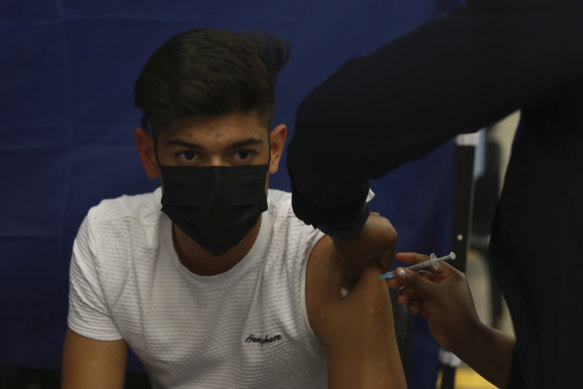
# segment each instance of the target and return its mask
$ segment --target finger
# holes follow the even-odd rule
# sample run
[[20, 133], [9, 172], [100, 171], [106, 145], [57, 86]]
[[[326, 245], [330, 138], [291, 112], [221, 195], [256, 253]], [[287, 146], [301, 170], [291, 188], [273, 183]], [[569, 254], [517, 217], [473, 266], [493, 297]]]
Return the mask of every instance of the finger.
[[399, 295], [401, 296], [405, 296], [407, 300], [412, 300], [416, 298], [416, 294], [415, 291], [409, 288], [405, 288], [403, 289], [402, 289]]
[[392, 278], [394, 279], [389, 280], [388, 284], [390, 289], [398, 289], [404, 286], [400, 279], [396, 278]]
[[418, 297], [423, 298], [429, 298], [436, 293], [435, 289], [438, 284], [432, 281], [425, 278], [421, 275], [416, 272], [408, 270], [404, 268], [397, 268], [395, 272], [396, 276], [406, 288], [406, 290], [412, 290]]
[[397, 301], [400, 305], [404, 305], [408, 303], [409, 301], [408, 296], [404, 294], [397, 296]]
[[439, 274], [437, 270], [433, 269], [432, 270], [436, 272], [435, 273], [430, 270], [429, 271], [423, 270], [418, 271], [419, 276], [429, 281], [434, 282], [438, 282], [439, 280]]
[[419, 303], [418, 302], [414, 300], [409, 303], [408, 306], [407, 306], [410, 313], [415, 314], [419, 313], [420, 309]]
[[422, 262], [427, 260], [431, 258], [430, 257], [425, 255], [420, 254], [411, 252], [408, 252], [404, 253], [397, 253], [394, 258], [403, 263], [410, 264], [414, 264]]
[[[400, 289], [407, 286], [401, 277], [398, 277], [397, 273], [398, 269], [404, 269], [402, 268], [396, 268], [395, 271], [395, 275], [393, 279], [388, 280], [388, 284], [389, 288], [394, 289]], [[438, 280], [438, 275], [436, 275], [426, 272], [418, 271], [417, 273], [422, 277], [428, 280], [435, 282]]]
[[408, 299], [407, 295], [403, 294], [400, 294], [397, 299], [397, 301], [400, 305], [404, 305], [408, 303]]
[[401, 289], [398, 297], [397, 300], [400, 304], [404, 304], [408, 303], [412, 301], [419, 301], [421, 300], [420, 296], [417, 295], [414, 290], [408, 288], [405, 288]]
[[[439, 274], [436, 270], [437, 273], [430, 272], [428, 271], [420, 270], [416, 272], [420, 275], [419, 276], [424, 278], [428, 280], [428, 281], [437, 282], [440, 280]], [[394, 289], [398, 289], [407, 285], [403, 283], [403, 282], [401, 278], [397, 277], [395, 272], [395, 278], [390, 279], [388, 283], [389, 288]], [[398, 267], [395, 271], [397, 271]]]

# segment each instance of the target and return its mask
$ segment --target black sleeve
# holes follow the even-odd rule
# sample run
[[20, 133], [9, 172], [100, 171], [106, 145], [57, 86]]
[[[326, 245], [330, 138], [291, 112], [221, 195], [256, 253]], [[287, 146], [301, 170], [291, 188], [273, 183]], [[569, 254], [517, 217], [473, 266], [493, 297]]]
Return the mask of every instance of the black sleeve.
[[473, 132], [502, 118], [518, 109], [543, 105], [574, 85], [581, 85], [583, 70], [583, 23], [582, 2], [571, 0], [528, 1], [516, 0], [470, 0], [467, 5], [435, 19], [364, 57], [349, 61], [305, 98], [297, 113], [295, 131], [288, 150], [288, 168], [292, 184], [294, 210], [299, 218], [334, 236], [356, 236], [369, 213], [365, 201], [369, 180], [380, 177], [405, 162], [420, 158], [457, 134]]
[[511, 369], [508, 382], [506, 388], [507, 389], [525, 389], [526, 387], [522, 370], [516, 346], [515, 345], [513, 352]]

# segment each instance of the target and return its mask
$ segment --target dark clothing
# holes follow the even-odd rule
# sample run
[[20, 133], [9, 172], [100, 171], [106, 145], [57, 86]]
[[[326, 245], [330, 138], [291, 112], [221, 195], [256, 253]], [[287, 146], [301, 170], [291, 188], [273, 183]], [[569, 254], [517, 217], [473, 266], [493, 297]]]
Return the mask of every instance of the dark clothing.
[[356, 236], [368, 215], [365, 199], [369, 180], [380, 177], [405, 162], [422, 157], [456, 134], [473, 132], [491, 124], [516, 110], [521, 109], [521, 124], [514, 146], [494, 224], [491, 243], [495, 272], [509, 306], [517, 335], [517, 349], [528, 388], [583, 387], [583, 305], [578, 300], [583, 297], [583, 273], [576, 264], [583, 263], [583, 2], [562, 0], [534, 1], [468, 1], [468, 5], [431, 21], [364, 57], [350, 61], [308, 95], [298, 111], [295, 132], [288, 151], [288, 169], [292, 180], [293, 206], [298, 217], [332, 235], [343, 237]]
[[516, 346], [513, 350], [512, 359], [512, 363], [508, 381], [506, 388], [509, 389], [524, 389], [525, 387], [524, 377], [522, 371], [520, 361], [518, 355], [518, 350]]

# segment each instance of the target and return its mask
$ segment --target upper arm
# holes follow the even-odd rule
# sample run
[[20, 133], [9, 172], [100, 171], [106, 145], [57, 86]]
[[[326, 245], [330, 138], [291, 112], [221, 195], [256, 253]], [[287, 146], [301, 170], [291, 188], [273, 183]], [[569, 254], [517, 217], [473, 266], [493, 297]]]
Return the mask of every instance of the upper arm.
[[314, 248], [308, 261], [306, 276], [306, 306], [309, 322], [315, 334], [322, 342], [326, 350], [328, 382], [330, 388], [406, 388], [403, 370], [396, 341], [391, 304], [386, 283], [378, 278], [382, 273], [377, 261], [373, 261], [364, 268], [359, 278], [353, 286], [349, 295], [343, 298], [338, 292], [339, 286], [350, 272], [346, 263], [334, 247], [329, 237], [324, 237]]
[[326, 235], [317, 243], [311, 253], [307, 263], [305, 289], [307, 315], [311, 327], [317, 337], [322, 340], [322, 336], [326, 329], [327, 318], [326, 318], [325, 309], [339, 299], [338, 288], [343, 279], [344, 275], [347, 271], [347, 267], [334, 248], [331, 238]]
[[125, 340], [103, 341], [87, 338], [67, 329], [63, 353], [62, 374], [62, 389], [75, 389], [79, 388], [90, 389], [123, 389], [127, 354], [127, 348]]
[[[113, 261], [101, 255], [99, 249], [103, 245], [99, 239], [101, 230], [97, 230], [91, 220], [91, 210], [89, 214], [83, 221], [74, 242], [69, 272], [69, 303], [67, 320], [69, 328], [96, 339], [113, 340], [122, 338], [117, 326], [113, 320], [113, 313], [106, 292], [119, 298], [119, 284], [123, 285], [118, 281], [124, 279], [124, 262], [120, 260]], [[122, 254], [117, 256], [123, 258]]]

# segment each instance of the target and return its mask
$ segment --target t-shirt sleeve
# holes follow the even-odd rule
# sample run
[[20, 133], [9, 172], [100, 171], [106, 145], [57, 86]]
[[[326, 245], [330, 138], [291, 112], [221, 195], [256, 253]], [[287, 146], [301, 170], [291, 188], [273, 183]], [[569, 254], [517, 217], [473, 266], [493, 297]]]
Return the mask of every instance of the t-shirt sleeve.
[[94, 236], [91, 226], [91, 211], [81, 225], [74, 243], [70, 271], [69, 309], [68, 314], [68, 327], [75, 332], [83, 336], [99, 340], [116, 340], [122, 338], [110, 314], [103, 291], [99, 271], [99, 267]]

